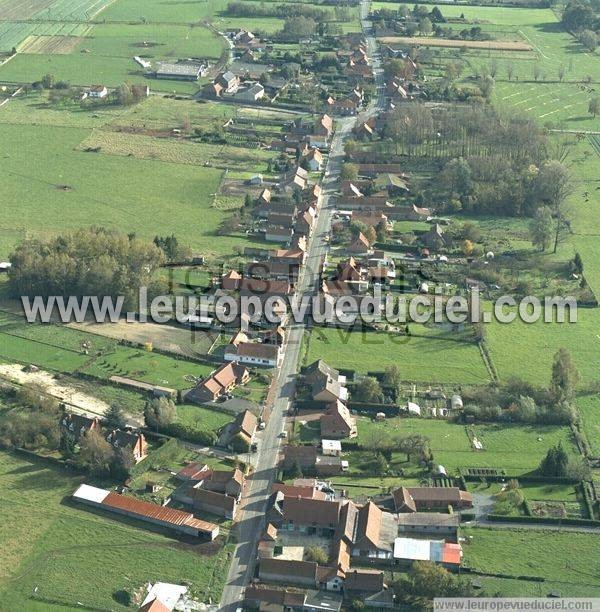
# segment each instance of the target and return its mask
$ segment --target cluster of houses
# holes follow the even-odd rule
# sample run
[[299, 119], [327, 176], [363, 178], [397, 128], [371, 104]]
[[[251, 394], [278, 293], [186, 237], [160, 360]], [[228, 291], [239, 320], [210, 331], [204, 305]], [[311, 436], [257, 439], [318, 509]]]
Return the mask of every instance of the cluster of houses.
[[68, 439], [75, 445], [80, 444], [86, 434], [91, 431], [99, 434], [115, 449], [123, 449], [130, 453], [134, 463], [138, 463], [146, 457], [148, 453], [148, 446], [144, 434], [140, 432], [129, 429], [124, 430], [104, 427], [101, 421], [98, 417], [93, 417], [80, 414], [70, 413], [65, 413], [60, 417], [59, 424], [60, 434]]
[[345, 377], [322, 360], [318, 360], [303, 369], [302, 384], [307, 389], [318, 416], [321, 441], [319, 445], [287, 445], [283, 450], [281, 465], [286, 471], [295, 470], [314, 473], [319, 476], [328, 476], [338, 474], [348, 470], [348, 462], [341, 458], [341, 440], [357, 437], [356, 419], [351, 415], [347, 405], [349, 395]]
[[190, 507], [195, 511], [201, 511], [217, 515], [228, 519], [235, 520], [244, 484], [244, 475], [239, 468], [228, 470], [215, 470], [204, 464], [191, 463], [177, 473], [175, 477], [183, 483], [173, 492], [171, 499]]
[[[269, 149], [292, 155], [300, 159], [309, 154], [311, 155], [304, 160], [311, 171], [319, 170], [323, 163], [322, 153], [328, 151], [334, 129], [332, 115], [325, 113], [318, 116], [316, 120], [307, 116], [302, 116], [291, 122], [288, 129], [280, 138], [272, 140]], [[318, 150], [322, 157], [311, 152], [311, 150]]]
[[[351, 601], [357, 598], [374, 608], [394, 608], [393, 594], [385, 582], [385, 571], [391, 568], [404, 568], [418, 560], [427, 560], [452, 570], [458, 569], [462, 561], [462, 548], [459, 542], [459, 513], [448, 513], [449, 506], [458, 511], [473, 505], [469, 494], [452, 487], [425, 487], [396, 490], [389, 496], [392, 506], [370, 500], [360, 504], [338, 496], [330, 485], [316, 480], [303, 478], [290, 485], [274, 484], [266, 513], [267, 526], [258, 547], [258, 574], [260, 582], [246, 589], [245, 598], [249, 605], [260, 607], [270, 603], [287, 602], [289, 609], [312, 609], [308, 602], [318, 597], [328, 599], [328, 609], [340, 609], [344, 599]], [[323, 553], [316, 561], [312, 552], [318, 547]], [[409, 508], [404, 501], [408, 499], [413, 501]], [[276, 585], [288, 585], [283, 590]], [[432, 509], [438, 512], [423, 512]]]

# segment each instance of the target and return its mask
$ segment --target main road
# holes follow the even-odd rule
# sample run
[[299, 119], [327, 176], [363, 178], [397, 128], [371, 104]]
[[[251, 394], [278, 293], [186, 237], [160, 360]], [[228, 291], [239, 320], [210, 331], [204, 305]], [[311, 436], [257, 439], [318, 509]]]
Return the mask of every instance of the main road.
[[[265, 528], [265, 512], [272, 485], [276, 475], [281, 439], [278, 435], [285, 429], [285, 418], [294, 393], [301, 346], [306, 324], [305, 320], [298, 322], [291, 322], [288, 327], [287, 339], [283, 347], [283, 360], [274, 380], [275, 390], [275, 400], [265, 429], [258, 433], [258, 449], [253, 461], [254, 472], [247, 481], [241, 504], [240, 519], [237, 525], [236, 543], [220, 605], [220, 610], [233, 610], [242, 605], [244, 587], [249, 583], [253, 576], [258, 542]], [[297, 284], [294, 299], [298, 302], [305, 296], [317, 295], [320, 263], [327, 253], [328, 245], [327, 237], [331, 229], [335, 194], [339, 186], [339, 179], [344, 157], [344, 144], [357, 120], [354, 116], [338, 120], [330, 149], [316, 223], [307, 250], [307, 257]], [[366, 20], [369, 10], [369, 0], [361, 2], [361, 21], [367, 40], [369, 55], [372, 61], [377, 87], [377, 94], [365, 113], [370, 116], [383, 108], [384, 101], [381, 69], [375, 40], [371, 35], [371, 24]]]

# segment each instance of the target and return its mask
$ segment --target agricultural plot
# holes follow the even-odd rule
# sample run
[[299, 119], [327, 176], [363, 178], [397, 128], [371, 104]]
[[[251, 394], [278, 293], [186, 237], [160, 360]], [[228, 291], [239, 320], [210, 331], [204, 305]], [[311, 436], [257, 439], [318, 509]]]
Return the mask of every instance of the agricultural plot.
[[[600, 576], [597, 571], [600, 564], [600, 535], [537, 530], [500, 530], [477, 528], [465, 528], [463, 533], [468, 538], [463, 548], [464, 555], [463, 560], [464, 565], [483, 572], [511, 575], [515, 577], [532, 576], [543, 578], [549, 582], [560, 582], [559, 590], [562, 596], [600, 594]], [[546, 596], [552, 589], [546, 584], [542, 584], [536, 594]], [[577, 550], [578, 554], [574, 556], [572, 550]]]
[[506, 380], [510, 377], [519, 377], [539, 385], [549, 385], [553, 356], [560, 347], [568, 348], [581, 375], [581, 385], [597, 380], [600, 363], [600, 337], [597, 332], [600, 321], [600, 313], [598, 309], [580, 308], [577, 313], [578, 317], [577, 323], [546, 324], [543, 320], [535, 323], [525, 323], [518, 319], [510, 324], [504, 324], [494, 321], [486, 326], [486, 340], [492, 360], [501, 380]]
[[333, 367], [351, 369], [361, 373], [372, 371], [383, 371], [387, 366], [396, 365], [400, 368], [402, 379], [410, 381], [449, 383], [455, 382], [470, 383], [484, 383], [489, 381], [489, 376], [477, 345], [466, 334], [449, 332], [416, 324], [410, 324], [411, 336], [395, 336], [385, 333], [338, 330], [333, 328], [314, 328], [310, 338], [307, 359], [307, 364], [317, 359], [323, 359]]
[[587, 113], [590, 96], [589, 86], [569, 83], [520, 83], [504, 81], [497, 84], [494, 93], [494, 99], [498, 105], [517, 113], [537, 120], [542, 124], [549, 123], [573, 129], [589, 130], [597, 127], [598, 121]]
[[102, 19], [108, 22], [123, 21], [131, 21], [165, 23], [199, 23], [209, 16], [213, 16], [225, 9], [228, 0], [201, 0], [197, 2], [188, 2], [182, 3], [178, 0], [119, 0], [106, 8], [102, 13]]
[[23, 46], [28, 47], [30, 37], [84, 37], [91, 29], [90, 25], [78, 23], [55, 23], [33, 22], [14, 22], [6, 21], [0, 23], [0, 51], [10, 51], [14, 46], [18, 52], [23, 52]]
[[[393, 432], [401, 436], [419, 434], [428, 437], [435, 462], [443, 465], [449, 470], [485, 467], [509, 470], [516, 473], [522, 473], [536, 469], [550, 447], [561, 442], [566, 450], [571, 453], [576, 453], [568, 427], [533, 425], [481, 424], [468, 429], [463, 425], [443, 420], [407, 418], [386, 419], [385, 423], [377, 423], [365, 418], [360, 418], [357, 424], [360, 440], [368, 440], [374, 430]], [[474, 435], [483, 444], [483, 450], [476, 450], [471, 442]]]
[[107, 605], [116, 610], [127, 609], [119, 597], [119, 591], [137, 589], [149, 581], [158, 579], [175, 583], [188, 582], [203, 600], [218, 600], [226, 576], [216, 568], [223, 568], [231, 548], [218, 542], [210, 544], [181, 544], [175, 539], [152, 531], [135, 522], [96, 513], [65, 500], [82, 481], [82, 477], [73, 475], [43, 462], [2, 452], [0, 457], [0, 508], [3, 518], [0, 528], [0, 553], [4, 561], [0, 573], [0, 592], [5, 609], [49, 610], [54, 609], [72, 609], [82, 607], [104, 609]]
[[64, 21], [89, 21], [107, 6], [116, 0], [55, 0], [49, 5], [35, 14], [36, 20]]
[[40, 11], [51, 5], [56, 0], [0, 0], [0, 20], [26, 20], [32, 17]]
[[[223, 38], [218, 36], [202, 25], [191, 26], [154, 24], [112, 24], [108, 23], [95, 25], [85, 45], [87, 55], [109, 57], [124, 57], [133, 62], [133, 56], [138, 55], [150, 61], [164, 59], [176, 59], [188, 57], [201, 57], [218, 58], [221, 54], [225, 45]], [[154, 87], [165, 87], [158, 81], [154, 81]]]
[[[102, 83], [109, 87], [115, 87], [126, 81], [138, 84], [146, 82], [143, 70], [132, 60], [120, 57], [89, 56], [85, 54], [76, 52], [66, 55], [56, 55], [18, 54], [0, 67], [0, 79], [18, 83], [31, 83], [40, 80], [45, 74], [52, 73], [57, 80], [66, 81], [73, 85], [86, 86], [98, 83]], [[198, 83], [181, 82], [178, 91], [192, 93], [198, 89]]]
[[438, 47], [461, 48], [465, 48], [483, 50], [526, 51], [531, 50], [531, 45], [522, 42], [498, 40], [482, 41], [456, 40], [428, 37], [400, 37], [392, 36], [390, 37], [384, 37], [380, 39], [382, 43], [387, 44], [403, 46], [407, 45], [412, 46]]
[[[222, 174], [221, 170], [187, 164], [85, 152], [77, 149], [78, 145], [91, 134], [89, 130], [57, 127], [0, 124], [0, 199], [20, 203], [6, 211], [0, 223], [0, 252], [5, 259], [19, 237], [24, 236], [25, 226], [29, 235], [47, 236], [77, 228], [97, 224], [153, 239], [159, 227], [162, 234], [175, 234], [181, 243], [188, 245], [205, 255], [213, 253], [232, 254], [235, 248], [254, 243], [234, 234], [214, 238], [224, 213], [213, 206], [212, 194], [216, 193]], [[260, 158], [261, 152], [256, 151], [253, 157]]]
[[598, 174], [598, 165], [600, 161], [600, 150], [593, 145], [598, 143], [598, 136], [578, 142], [572, 149], [569, 155], [568, 161], [574, 180], [574, 190], [570, 198], [570, 204], [574, 212], [574, 219], [572, 224], [573, 232], [570, 238], [574, 251], [578, 251], [586, 264], [584, 271], [585, 278], [597, 297], [600, 297], [600, 267], [595, 264], [600, 256], [600, 244], [597, 238], [598, 232], [598, 210], [600, 206], [600, 182]]
[[111, 123], [111, 127], [121, 127], [151, 130], [170, 130], [181, 127], [184, 120], [189, 120], [191, 125], [205, 125], [208, 123], [222, 126], [237, 113], [240, 114], [246, 109], [231, 105], [213, 102], [200, 103], [192, 100], [180, 100], [170, 99], [159, 96], [151, 96], [139, 104], [131, 107], [114, 119]]
[[122, 376], [149, 383], [154, 385], [165, 386], [177, 389], [185, 389], [193, 386], [193, 378], [198, 377], [202, 378], [208, 375], [214, 368], [210, 366], [173, 358], [157, 353], [149, 353], [142, 349], [138, 349], [122, 346], [116, 346], [113, 350], [87, 362], [81, 371], [87, 374], [103, 379], [108, 379], [112, 376]]
[[590, 446], [591, 454], [596, 457], [600, 457], [600, 397], [593, 395], [582, 395], [577, 398], [577, 407], [581, 418], [581, 422], [585, 435]]
[[152, 136], [140, 134], [135, 135], [105, 130], [95, 130], [87, 139], [83, 140], [79, 146], [81, 150], [99, 149], [103, 154], [161, 161], [176, 164], [202, 166], [211, 166], [258, 172], [265, 171], [268, 161], [273, 157], [272, 153], [264, 150], [222, 145], [199, 143], [171, 138], [167, 139], [159, 139]]
[[29, 36], [20, 46], [20, 52], [34, 54], [68, 54], [74, 51], [77, 47], [84, 39], [80, 37], [70, 36]]
[[115, 120], [119, 116], [131, 110], [120, 107], [111, 106], [99, 107], [92, 109], [83, 108], [78, 102], [71, 105], [63, 104], [59, 106], [50, 104], [48, 100], [48, 93], [44, 91], [40, 92], [32, 91], [26, 95], [22, 94], [11, 99], [10, 104], [3, 105], [0, 109], [0, 124], [27, 125], [36, 125], [58, 127], [67, 127], [90, 128], [98, 127]]
[[173, 358], [162, 354], [150, 353], [144, 350], [118, 345], [118, 340], [59, 325], [43, 324], [29, 324], [21, 317], [3, 312], [0, 316], [0, 360], [10, 363], [34, 364], [44, 369], [66, 373], [83, 372], [106, 380], [115, 375], [124, 376], [158, 385], [171, 386], [177, 388], [188, 388], [192, 385], [190, 377], [202, 377], [211, 372], [211, 367]]

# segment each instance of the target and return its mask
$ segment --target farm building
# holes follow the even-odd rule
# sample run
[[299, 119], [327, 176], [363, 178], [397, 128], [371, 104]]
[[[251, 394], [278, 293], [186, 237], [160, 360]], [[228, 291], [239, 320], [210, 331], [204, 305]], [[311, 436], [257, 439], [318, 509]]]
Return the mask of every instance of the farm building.
[[401, 487], [392, 492], [396, 512], [400, 513], [405, 512], [415, 512], [419, 510], [447, 510], [448, 506], [452, 506], [456, 509], [470, 508], [473, 504], [471, 494], [456, 487]]
[[94, 85], [89, 88], [88, 96], [91, 98], [102, 99], [108, 96], [108, 91], [106, 87], [102, 85]]
[[196, 64], [176, 63], [160, 62], [154, 74], [156, 78], [161, 79], [196, 81], [206, 69], [206, 67], [202, 65]]
[[81, 503], [134, 518], [181, 533], [198, 537], [207, 537], [212, 541], [220, 534], [218, 525], [197, 519], [190, 513], [139, 500], [85, 484], [81, 484], [73, 494], [73, 498]]
[[462, 555], [462, 549], [460, 544], [422, 539], [418, 539], [403, 537], [395, 538], [393, 555], [395, 561], [402, 564], [411, 564], [415, 561], [428, 561], [439, 563], [448, 568], [456, 568], [461, 565]]
[[256, 82], [254, 83], [249, 83], [245, 86], [239, 89], [238, 90], [235, 96], [235, 99], [238, 100], [250, 102], [254, 102], [261, 99], [265, 96], [265, 89], [260, 83]]

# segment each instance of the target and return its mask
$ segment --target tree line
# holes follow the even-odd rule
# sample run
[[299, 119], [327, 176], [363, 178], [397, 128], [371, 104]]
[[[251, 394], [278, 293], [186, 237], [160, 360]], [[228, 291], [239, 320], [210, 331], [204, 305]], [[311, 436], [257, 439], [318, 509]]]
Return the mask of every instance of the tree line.
[[155, 277], [155, 272], [164, 262], [164, 251], [156, 245], [137, 238], [134, 233], [127, 235], [101, 227], [91, 227], [49, 239], [29, 238], [20, 243], [10, 257], [11, 265], [8, 276], [8, 285], [11, 295], [18, 298], [23, 296], [47, 298], [51, 296], [74, 296], [78, 298], [85, 296], [123, 296], [125, 308], [136, 307], [139, 287], [147, 287], [150, 296], [166, 293], [166, 281]]

